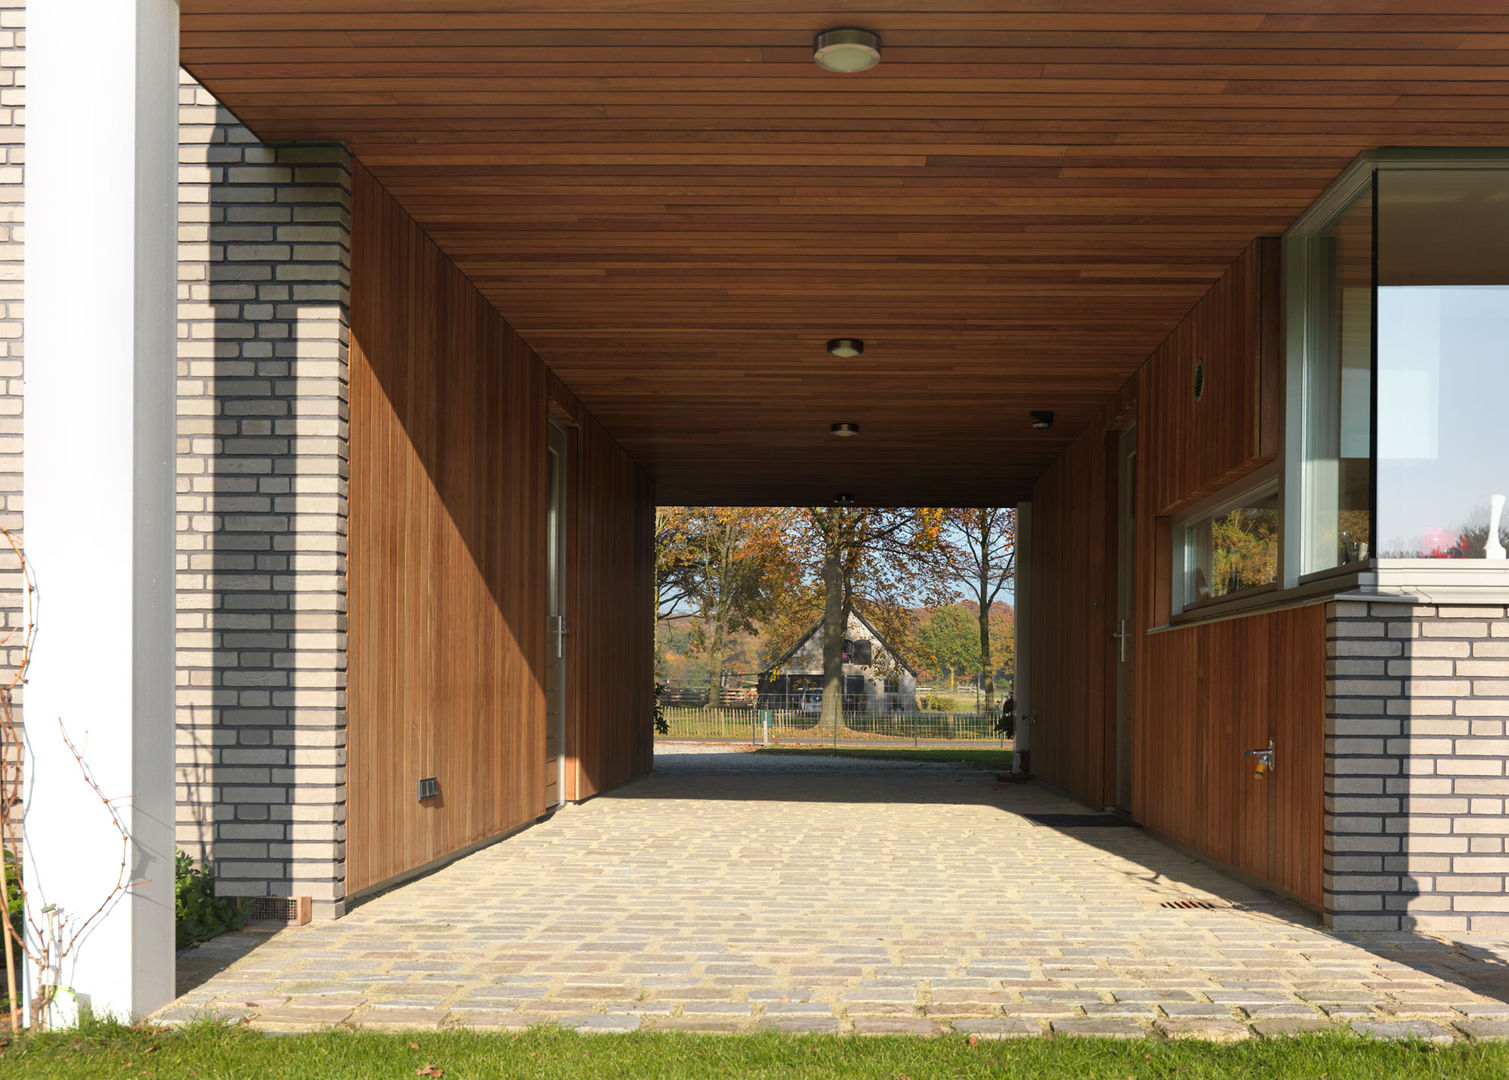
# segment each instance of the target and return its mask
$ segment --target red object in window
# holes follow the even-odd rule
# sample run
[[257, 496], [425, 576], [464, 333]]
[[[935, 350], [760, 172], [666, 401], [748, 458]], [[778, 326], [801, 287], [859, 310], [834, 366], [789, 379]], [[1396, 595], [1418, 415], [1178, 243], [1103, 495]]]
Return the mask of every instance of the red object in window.
[[1434, 528], [1423, 531], [1421, 541], [1421, 557], [1432, 558], [1466, 558], [1467, 540], [1465, 536], [1453, 533], [1445, 529]]

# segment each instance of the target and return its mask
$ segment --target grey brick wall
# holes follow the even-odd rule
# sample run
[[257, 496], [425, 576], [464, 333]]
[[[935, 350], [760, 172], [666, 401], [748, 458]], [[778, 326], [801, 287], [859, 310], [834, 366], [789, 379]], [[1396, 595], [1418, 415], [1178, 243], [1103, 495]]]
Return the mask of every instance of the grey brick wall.
[[219, 891], [234, 895], [311, 896], [316, 915], [339, 915], [344, 894], [345, 786], [345, 599], [350, 161], [339, 145], [264, 146], [186, 74], [181, 84], [178, 406], [178, 839], [185, 851], [214, 860]]
[[1504, 606], [1434, 606], [1377, 602], [1329, 604], [1326, 757], [1325, 907], [1332, 925], [1345, 930], [1509, 931], [1509, 818], [1506, 814], [1509, 704], [1509, 617]]

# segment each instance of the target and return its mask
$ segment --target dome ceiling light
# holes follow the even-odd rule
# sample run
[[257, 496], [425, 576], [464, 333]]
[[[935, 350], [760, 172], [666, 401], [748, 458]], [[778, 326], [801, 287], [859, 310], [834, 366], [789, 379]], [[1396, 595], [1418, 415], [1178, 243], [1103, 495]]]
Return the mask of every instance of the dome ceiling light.
[[835, 357], [850, 358], [862, 355], [864, 351], [864, 342], [858, 339], [844, 338], [836, 338], [828, 341], [826, 345], [827, 352]]
[[859, 428], [858, 424], [850, 422], [839, 422], [831, 425], [830, 430], [833, 435], [843, 438], [856, 436], [859, 432]]
[[836, 28], [818, 34], [815, 39], [813, 58], [818, 65], [826, 70], [845, 74], [862, 72], [875, 66], [880, 61], [880, 39], [877, 34], [857, 28]]

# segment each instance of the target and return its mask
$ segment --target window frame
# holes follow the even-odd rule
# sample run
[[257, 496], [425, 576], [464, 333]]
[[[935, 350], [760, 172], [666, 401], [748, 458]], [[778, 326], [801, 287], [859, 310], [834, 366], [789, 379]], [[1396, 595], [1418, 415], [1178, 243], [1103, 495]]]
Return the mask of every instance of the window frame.
[[[1286, 517], [1280, 463], [1275, 461], [1170, 518], [1169, 544], [1171, 570], [1170, 595], [1173, 619], [1195, 618], [1234, 606], [1246, 606], [1283, 591], [1283, 556]], [[1190, 568], [1188, 533], [1192, 527], [1204, 521], [1218, 517], [1249, 502], [1277, 495], [1277, 572], [1275, 581], [1219, 596], [1200, 599], [1190, 595], [1188, 572]]]

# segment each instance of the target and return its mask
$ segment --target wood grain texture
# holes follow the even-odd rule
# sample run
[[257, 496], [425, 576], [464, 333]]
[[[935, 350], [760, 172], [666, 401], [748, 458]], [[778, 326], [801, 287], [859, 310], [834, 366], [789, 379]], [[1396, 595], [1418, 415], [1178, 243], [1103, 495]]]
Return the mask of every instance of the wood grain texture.
[[[183, 63], [263, 138], [343, 139], [561, 376], [674, 503], [824, 503], [843, 490], [864, 502], [997, 504], [1026, 496], [1031, 484], [1256, 236], [1279, 234], [1359, 150], [1388, 145], [1500, 146], [1509, 142], [1509, 12], [1499, 0], [1459, 0], [1432, 8], [1415, 0], [1021, 0], [854, 0], [850, 2], [659, 0], [183, 0]], [[820, 71], [810, 60], [813, 33], [852, 20], [882, 35], [884, 59], [875, 70], [847, 78]], [[822, 344], [835, 335], [867, 340], [861, 362], [831, 361]], [[832, 440], [827, 428], [838, 419], [860, 423], [860, 439]], [[1056, 410], [1052, 432], [1030, 430], [1028, 409]]]
[[651, 771], [653, 764], [652, 708], [653, 662], [653, 624], [648, 615], [655, 563], [653, 533], [655, 498], [650, 480], [560, 380], [551, 375], [549, 389], [552, 411], [570, 434], [571, 499], [568, 505], [568, 666], [568, 725], [567, 798], [577, 802]]
[[[547, 368], [364, 167], [356, 168], [353, 189], [350, 484], [347, 891], [357, 893], [464, 847], [533, 820], [544, 808], [544, 704]], [[592, 469], [574, 498], [577, 516], [597, 525], [587, 550], [648, 597], [651, 560], [633, 522], [652, 513], [648, 482], [619, 447], [599, 441], [586, 446]], [[648, 729], [649, 644], [640, 670], [610, 648], [589, 648], [567, 677], [609, 682], [624, 701], [607, 707], [592, 695], [583, 700], [575, 737], [589, 749], [599, 789], [647, 771], [650, 763], [619, 733], [636, 711]], [[594, 605], [590, 640], [648, 640], [647, 604]], [[441, 796], [421, 804], [415, 796], [419, 777], [438, 777]], [[620, 600], [611, 587], [580, 579], [578, 585]]]
[[1097, 808], [1114, 803], [1114, 732], [1115, 668], [1111, 665], [1109, 645], [1115, 620], [1115, 547], [1107, 542], [1115, 483], [1108, 469], [1107, 422], [1103, 416], [1090, 425], [1036, 483], [1032, 499], [1033, 561], [1018, 588], [1031, 589], [1032, 648], [1029, 654], [1032, 713], [1037, 717], [1031, 732], [1031, 771]]
[[[1325, 643], [1323, 607], [1307, 607], [1150, 634], [1145, 631], [1169, 622], [1169, 513], [1271, 462], [1277, 451], [1277, 244], [1264, 240], [1249, 246], [1035, 486], [1033, 496], [1033, 595], [1032, 708], [1040, 717], [1032, 733], [1032, 770], [1094, 806], [1111, 804], [1114, 762], [1114, 669], [1110, 644], [1115, 598], [1114, 523], [1106, 520], [1115, 483], [1112, 427], [1137, 419], [1139, 451], [1135, 583], [1136, 603], [1133, 816], [1144, 825], [1317, 906], [1321, 903]], [[1271, 735], [1278, 745], [1279, 769], [1257, 781], [1244, 749], [1265, 747]], [[1207, 388], [1198, 403], [1190, 390], [1194, 360], [1207, 360]]]

